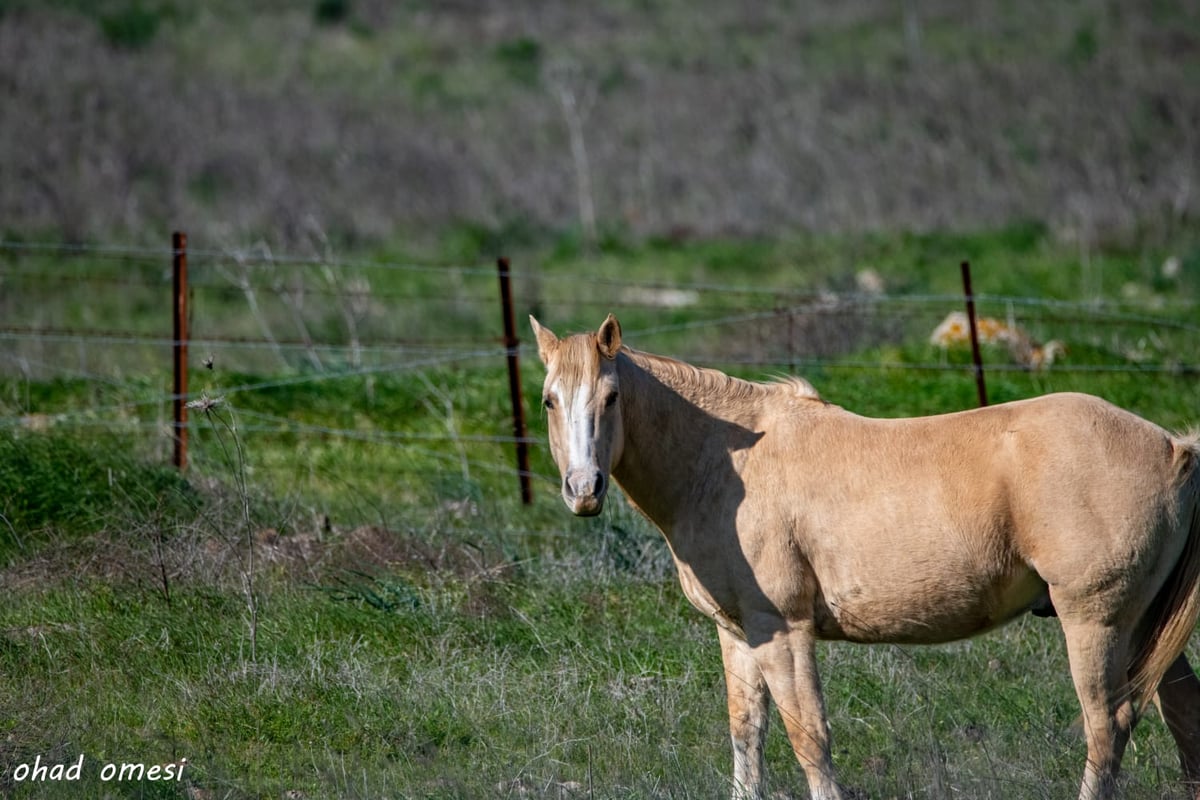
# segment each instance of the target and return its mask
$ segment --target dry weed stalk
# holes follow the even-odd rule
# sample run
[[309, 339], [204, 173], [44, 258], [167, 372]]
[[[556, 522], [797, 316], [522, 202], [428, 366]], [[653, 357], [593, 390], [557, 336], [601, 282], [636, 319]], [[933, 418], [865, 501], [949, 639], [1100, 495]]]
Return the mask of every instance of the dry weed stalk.
[[[257, 663], [257, 645], [261, 604], [258, 593], [256, 569], [256, 545], [248, 481], [246, 455], [232, 408], [226, 405], [223, 399], [202, 395], [199, 399], [189, 402], [187, 407], [200, 411], [209, 422], [219, 444], [224, 462], [232, 474], [238, 502], [238, 531], [231, 535], [221, 526], [214, 526], [217, 534], [237, 556], [241, 590], [246, 607], [251, 663]], [[228, 413], [221, 413], [224, 408]]]

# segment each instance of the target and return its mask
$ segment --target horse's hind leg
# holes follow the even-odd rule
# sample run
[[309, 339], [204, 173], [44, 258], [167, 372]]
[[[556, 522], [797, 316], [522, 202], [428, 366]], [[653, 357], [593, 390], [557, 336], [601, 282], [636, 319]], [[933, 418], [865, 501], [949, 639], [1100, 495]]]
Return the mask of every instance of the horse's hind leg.
[[768, 722], [769, 696], [767, 686], [748, 644], [718, 625], [718, 632], [722, 650], [734, 763], [733, 800], [760, 800], [763, 796], [763, 749]]
[[1083, 722], [1087, 743], [1088, 760], [1079, 796], [1081, 800], [1107, 800], [1115, 795], [1117, 773], [1135, 716], [1132, 702], [1123, 694], [1126, 683], [1127, 642], [1115, 627], [1096, 623], [1064, 620], [1064, 629], [1072, 677], [1083, 714]]
[[1182, 653], [1170, 667], [1161, 682], [1155, 700], [1161, 714], [1177, 745], [1184, 781], [1193, 795], [1200, 800], [1200, 682]]

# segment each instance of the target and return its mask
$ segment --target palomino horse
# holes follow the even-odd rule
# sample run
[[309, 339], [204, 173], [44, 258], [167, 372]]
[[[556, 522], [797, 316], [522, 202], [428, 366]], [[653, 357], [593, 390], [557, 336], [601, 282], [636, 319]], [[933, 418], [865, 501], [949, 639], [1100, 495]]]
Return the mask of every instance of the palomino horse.
[[1200, 684], [1181, 654], [1200, 614], [1200, 437], [1180, 438], [1092, 396], [1060, 394], [941, 416], [909, 419], [867, 419], [827, 403], [803, 380], [755, 383], [622, 347], [620, 327], [611, 314], [596, 332], [560, 338], [531, 318], [546, 376], [544, 387], [551, 451], [562, 476], [562, 499], [577, 516], [599, 514], [612, 478], [666, 537], [688, 600], [716, 622], [724, 661], [734, 760], [734, 797], [763, 797], [762, 757], [769, 698], [774, 698], [814, 799], [841, 798], [832, 768], [828, 727], [815, 661], [816, 639], [906, 643], [946, 642], [984, 632], [1034, 608], [1056, 611], [1065, 634], [1071, 673], [1082, 709], [1088, 756], [1080, 798], [1112, 797], [1120, 761], [1135, 717], [1155, 694], [1180, 751], [1185, 780], [1200, 781]]

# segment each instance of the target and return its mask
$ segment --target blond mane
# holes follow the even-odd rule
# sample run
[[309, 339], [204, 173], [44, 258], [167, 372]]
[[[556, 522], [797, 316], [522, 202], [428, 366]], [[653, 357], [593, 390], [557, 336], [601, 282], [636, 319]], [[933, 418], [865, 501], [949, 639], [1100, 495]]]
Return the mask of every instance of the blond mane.
[[724, 399], [736, 401], [773, 394], [782, 390], [789, 391], [796, 397], [822, 402], [819, 392], [804, 378], [797, 376], [780, 376], [768, 382], [751, 381], [731, 376], [717, 369], [700, 367], [669, 357], [645, 352], [624, 346], [621, 351], [630, 357], [636, 364], [675, 388], [693, 389], [702, 396], [720, 396]]

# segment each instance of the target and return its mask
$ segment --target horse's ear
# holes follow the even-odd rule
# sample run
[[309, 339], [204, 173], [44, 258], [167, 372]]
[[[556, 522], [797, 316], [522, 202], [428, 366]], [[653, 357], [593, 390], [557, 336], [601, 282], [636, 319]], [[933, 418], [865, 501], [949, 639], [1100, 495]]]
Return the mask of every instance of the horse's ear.
[[615, 358], [621, 347], [621, 330], [620, 325], [616, 317], [610, 313], [600, 327], [597, 333], [597, 341], [601, 355], [610, 360]]
[[548, 366], [551, 358], [556, 351], [559, 343], [558, 337], [549, 329], [542, 326], [531, 314], [529, 319], [536, 338], [539, 357], [544, 365]]

